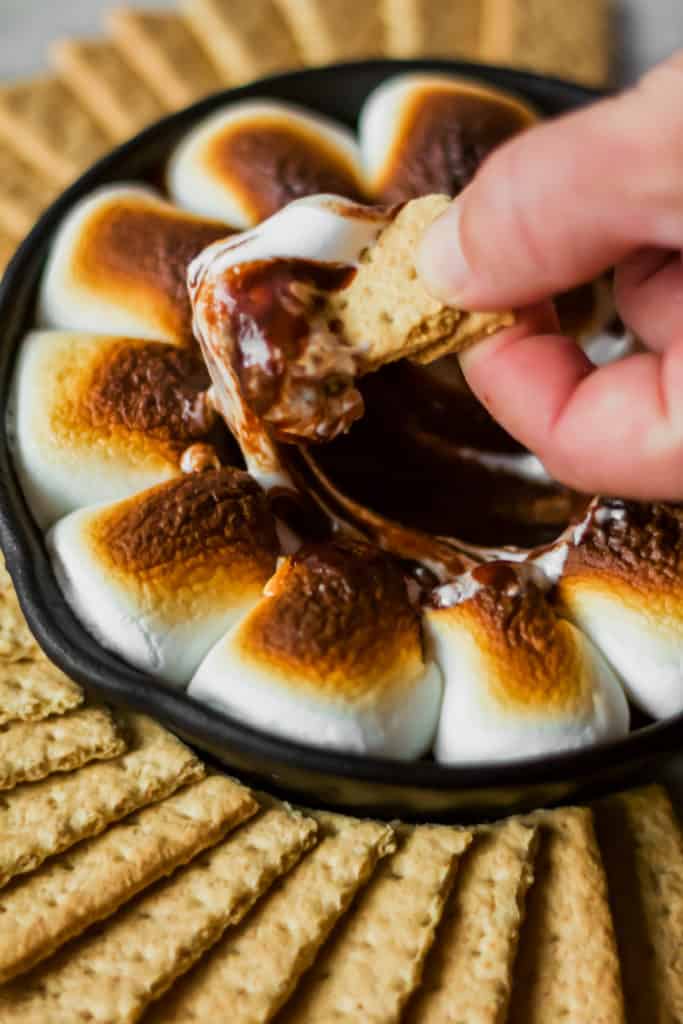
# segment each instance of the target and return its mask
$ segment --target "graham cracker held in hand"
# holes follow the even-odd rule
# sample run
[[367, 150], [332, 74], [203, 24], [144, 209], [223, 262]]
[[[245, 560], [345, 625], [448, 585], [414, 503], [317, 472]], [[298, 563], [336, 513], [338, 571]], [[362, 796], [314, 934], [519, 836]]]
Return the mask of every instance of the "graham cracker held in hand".
[[541, 838], [535, 868], [535, 880], [527, 899], [527, 910], [518, 950], [508, 1024], [548, 1024], [552, 1021], [569, 1021], [573, 1024], [625, 1024], [618, 953], [608, 901], [606, 880], [594, 831], [591, 812], [585, 808], [568, 808], [555, 811], [534, 813], [523, 820], [539, 827]]
[[604, 86], [609, 82], [611, 61], [610, 0], [575, 0], [571, 3], [558, 4], [556, 0], [482, 0], [481, 60], [529, 69], [538, 72], [576, 80], [591, 86]]
[[264, 812], [169, 879], [158, 884], [38, 968], [0, 989], [0, 1020], [5, 1024], [67, 1024], [86, 1019], [95, 1024], [127, 1024], [139, 1020], [146, 1008], [218, 940], [227, 927], [236, 924], [277, 877], [290, 869], [315, 840], [316, 823], [284, 808], [272, 808]]
[[479, 55], [481, 20], [481, 0], [466, 0], [460, 3], [449, 0], [384, 0], [383, 9], [388, 55], [394, 57], [456, 57], [477, 60]]
[[504, 1024], [512, 986], [513, 969], [519, 934], [523, 919], [526, 893], [533, 880], [533, 863], [538, 843], [538, 832], [534, 827], [512, 820], [497, 827], [478, 829], [472, 844], [463, 857], [454, 886], [426, 964], [421, 986], [410, 1004], [404, 1019], [407, 1024]]
[[448, 206], [450, 201], [446, 196], [432, 195], [410, 201], [381, 233], [376, 243], [367, 249], [354, 278], [347, 288], [331, 295], [328, 302], [331, 315], [342, 321], [345, 338], [354, 346], [361, 361], [361, 372], [369, 372], [397, 359], [411, 357], [423, 362], [429, 362], [445, 354], [459, 351], [515, 321], [511, 313], [467, 313], [444, 303], [428, 293], [418, 276], [415, 266], [415, 254], [424, 231]]
[[183, 0], [182, 11], [225, 81], [236, 84], [269, 74], [299, 67], [302, 60], [290, 28], [275, 0]]
[[52, 859], [30, 876], [17, 880], [0, 893], [0, 915], [13, 926], [0, 931], [0, 982], [5, 982], [30, 968], [97, 921], [110, 915], [139, 892], [217, 842], [228, 832], [257, 811], [258, 805], [247, 790], [223, 776], [212, 776], [186, 787], [163, 801], [139, 812], [94, 838], [79, 844], [72, 851]]
[[89, 764], [75, 772], [55, 775], [31, 785], [23, 785], [4, 794], [0, 803], [0, 887], [16, 875], [33, 870], [49, 857], [65, 850], [84, 839], [102, 832], [108, 825], [155, 801], [163, 799], [185, 784], [201, 778], [205, 771], [196, 756], [177, 739], [146, 716], [127, 714], [119, 717], [128, 746], [127, 752], [117, 759]]
[[0, 86], [0, 141], [13, 148], [29, 163], [57, 185], [66, 186], [113, 146], [113, 136], [106, 134], [83, 107], [73, 93], [56, 75], [45, 75]]
[[300, 976], [310, 965], [334, 925], [345, 912], [355, 894], [371, 875], [379, 859], [395, 849], [392, 830], [387, 826], [331, 814], [315, 814], [323, 837], [317, 847], [285, 876], [236, 929], [230, 930], [208, 955], [157, 1004], [145, 1020], [149, 1024], [185, 1024], [189, 1022], [229, 1020], [231, 1024], [261, 1024], [272, 1019], [294, 989]]
[[668, 795], [661, 786], [650, 786], [615, 795], [597, 803], [594, 808], [597, 835], [607, 875], [609, 896], [617, 937], [629, 1024], [683, 1021], [683, 836]]
[[277, 0], [290, 26], [299, 48], [308, 64], [325, 64], [341, 61], [383, 56], [385, 52], [384, 29], [381, 8], [381, 0], [365, 0], [349, 5], [348, 0]]
[[0, 144], [0, 226], [11, 235], [21, 237], [29, 232], [40, 215], [59, 192], [59, 188], [55, 183], [38, 172], [10, 147]]
[[33, 722], [13, 722], [0, 727], [0, 790], [12, 788], [20, 783], [38, 780], [56, 772], [74, 771], [90, 761], [116, 757], [125, 751], [125, 744], [110, 713], [102, 708], [86, 707]]
[[394, 1024], [400, 1020], [403, 1008], [420, 981], [423, 964], [433, 940], [461, 856], [471, 841], [471, 832], [435, 826], [424, 826], [402, 830], [402, 842], [397, 853], [385, 860], [334, 931], [329, 940], [278, 1019], [278, 1024], [303, 1024], [333, 1020], [338, 1024]]
[[172, 109], [185, 106], [224, 87], [225, 83], [185, 19], [179, 14], [168, 11], [145, 10], [118, 8], [109, 13], [109, 26], [113, 36], [122, 53], [164, 105]]
[[163, 116], [168, 110], [137, 73], [114, 43], [106, 39], [65, 39], [54, 44], [51, 51], [53, 65], [95, 120], [118, 141], [123, 141]]
[[79, 706], [83, 700], [83, 692], [79, 686], [54, 665], [39, 651], [33, 657], [11, 662], [0, 659], [0, 725], [15, 721], [36, 721], [54, 714], [62, 714]]

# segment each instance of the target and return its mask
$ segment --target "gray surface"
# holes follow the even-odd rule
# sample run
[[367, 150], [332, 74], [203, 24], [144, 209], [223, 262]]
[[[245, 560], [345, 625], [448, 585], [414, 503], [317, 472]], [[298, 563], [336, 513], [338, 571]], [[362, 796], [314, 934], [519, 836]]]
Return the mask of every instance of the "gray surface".
[[[10, 0], [0, 0], [0, 77], [6, 78], [35, 72], [46, 66], [46, 52], [50, 41], [59, 35], [92, 34], [102, 31], [102, 17], [105, 10], [121, 0]], [[683, 0], [615, 0], [615, 49], [620, 80], [629, 82], [641, 71], [678, 48], [683, 48]], [[170, 0], [128, 0], [129, 5], [151, 7], [171, 6]], [[350, 7], [363, 0], [350, 0]], [[559, 5], [573, 0], [555, 0]]]

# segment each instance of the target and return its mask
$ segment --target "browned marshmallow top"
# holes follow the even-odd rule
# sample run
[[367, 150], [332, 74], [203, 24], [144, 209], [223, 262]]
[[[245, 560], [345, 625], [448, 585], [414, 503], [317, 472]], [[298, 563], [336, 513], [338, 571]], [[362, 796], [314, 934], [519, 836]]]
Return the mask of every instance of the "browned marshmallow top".
[[470, 181], [486, 156], [498, 145], [533, 122], [534, 115], [530, 108], [486, 89], [470, 85], [451, 86], [441, 85], [426, 85], [422, 90], [416, 91], [403, 110], [395, 139], [387, 161], [376, 184], [376, 194], [381, 201], [395, 203], [431, 193], [458, 194]]
[[409, 602], [403, 575], [395, 563], [376, 549], [360, 544], [309, 545], [284, 562], [266, 588], [266, 595], [240, 629], [240, 646], [244, 655], [266, 663], [276, 672], [315, 684], [318, 693], [342, 693], [348, 697], [389, 684], [398, 674], [412, 681], [423, 666], [419, 616]]
[[355, 169], [338, 148], [334, 148], [319, 134], [298, 123], [255, 115], [249, 120], [227, 125], [223, 131], [215, 134], [205, 152], [204, 161], [208, 169], [234, 192], [253, 223], [263, 220], [294, 199], [318, 193], [329, 193], [356, 199], [362, 199], [362, 187]]

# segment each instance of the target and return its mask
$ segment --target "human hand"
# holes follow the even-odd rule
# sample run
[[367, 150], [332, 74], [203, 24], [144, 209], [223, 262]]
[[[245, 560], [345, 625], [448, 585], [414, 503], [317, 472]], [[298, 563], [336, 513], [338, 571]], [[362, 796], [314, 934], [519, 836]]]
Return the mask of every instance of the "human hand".
[[[516, 325], [473, 347], [460, 357], [468, 382], [489, 411], [507, 430], [539, 456], [553, 477], [580, 490], [642, 499], [683, 500], [683, 73], [683, 51], [645, 76], [636, 88], [554, 121], [544, 123], [507, 143], [488, 158], [473, 182], [425, 234], [418, 263], [424, 282], [435, 294], [467, 309], [492, 310], [522, 306]], [[562, 335], [548, 297], [591, 279], [614, 265], [618, 312], [649, 350], [596, 370], [576, 342]]]

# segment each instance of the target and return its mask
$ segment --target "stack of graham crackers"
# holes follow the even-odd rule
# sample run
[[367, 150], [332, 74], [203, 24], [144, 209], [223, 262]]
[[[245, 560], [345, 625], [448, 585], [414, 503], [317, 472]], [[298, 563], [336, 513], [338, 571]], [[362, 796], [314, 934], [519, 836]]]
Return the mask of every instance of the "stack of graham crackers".
[[4, 1024], [130, 1024], [189, 1024], [193, 1022], [398, 1024], [648, 1024], [683, 1020], [683, 839], [666, 792], [655, 786], [620, 794], [592, 806], [545, 811], [477, 827], [389, 825], [325, 812], [298, 810], [207, 769], [189, 749], [149, 718], [131, 713], [114, 715], [84, 702], [82, 690], [46, 661], [28, 631], [6, 574], [0, 587], [0, 1020]]
[[0, 86], [0, 272], [43, 208], [71, 181], [103, 153], [169, 111], [189, 104], [209, 93], [286, 69], [370, 57], [439, 56], [496, 62], [569, 77], [593, 85], [605, 85], [610, 75], [609, 0], [575, 0], [570, 4], [558, 4], [556, 0], [370, 0], [350, 5], [344, 0], [181, 0], [181, 10], [112, 9], [104, 36], [94, 39], [68, 39], [55, 43], [50, 54], [52, 70], [38, 77]]

